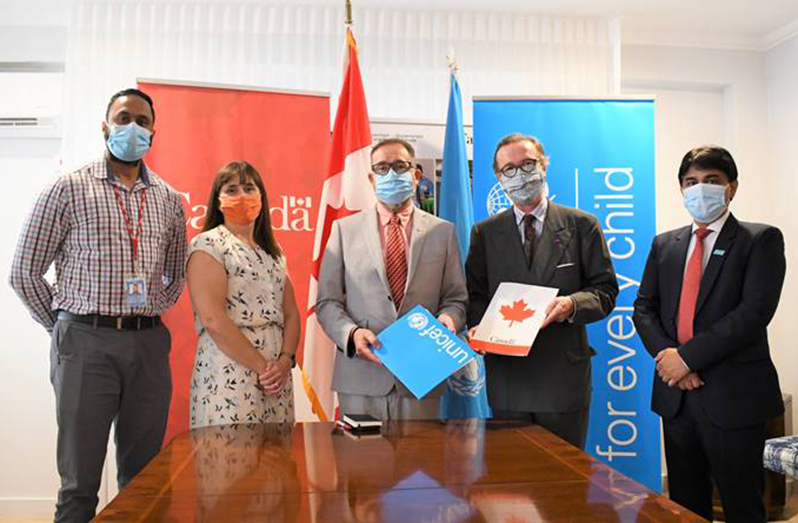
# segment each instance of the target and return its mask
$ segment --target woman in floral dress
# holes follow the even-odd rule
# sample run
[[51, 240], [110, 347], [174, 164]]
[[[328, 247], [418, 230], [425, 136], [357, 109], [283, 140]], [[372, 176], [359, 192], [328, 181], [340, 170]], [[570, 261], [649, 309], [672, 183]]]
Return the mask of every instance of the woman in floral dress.
[[250, 164], [241, 161], [228, 163], [217, 174], [213, 183], [203, 232], [192, 240], [189, 252], [187, 278], [195, 319], [195, 327], [199, 338], [191, 381], [190, 424], [192, 428], [213, 425], [244, 423], [294, 422], [294, 411], [291, 372], [300, 335], [299, 315], [283, 254], [273, 235], [266, 192], [259, 174]]

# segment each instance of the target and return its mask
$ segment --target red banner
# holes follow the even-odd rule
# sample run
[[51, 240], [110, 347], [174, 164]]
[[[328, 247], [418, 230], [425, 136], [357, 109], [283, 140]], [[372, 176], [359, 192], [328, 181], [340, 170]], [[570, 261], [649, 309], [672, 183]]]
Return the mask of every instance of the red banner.
[[[266, 187], [275, 235], [286, 254], [289, 272], [304, 326], [313, 253], [313, 246], [319, 199], [330, 148], [328, 96], [191, 85], [162, 84], [148, 81], [139, 83], [139, 87], [153, 98], [156, 116], [153, 146], [146, 159], [148, 165], [184, 196], [189, 241], [202, 230], [212, 181], [217, 171], [230, 160], [246, 160], [259, 171]], [[187, 289], [177, 304], [164, 318], [172, 334], [171, 356], [173, 393], [165, 443], [179, 432], [188, 428], [190, 381], [196, 348], [194, 322]], [[296, 383], [295, 390], [302, 391], [301, 384]], [[299, 362], [303, 344], [300, 340]]]

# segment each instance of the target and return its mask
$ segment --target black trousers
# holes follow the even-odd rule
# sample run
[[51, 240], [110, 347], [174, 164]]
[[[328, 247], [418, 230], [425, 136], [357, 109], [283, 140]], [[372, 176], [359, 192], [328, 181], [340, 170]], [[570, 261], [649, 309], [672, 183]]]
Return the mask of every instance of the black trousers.
[[584, 451], [587, 430], [589, 409], [585, 408], [581, 410], [570, 412], [541, 413], [500, 410], [493, 410], [493, 419], [516, 419], [528, 421], [537, 424], [578, 448]]
[[670, 499], [710, 521], [712, 517], [712, 479], [719, 490], [727, 523], [741, 522], [746, 523], [766, 522], [766, 515], [763, 501], [764, 481], [763, 453], [765, 438], [765, 423], [738, 429], [720, 428], [709, 422], [705, 414], [699, 390], [684, 393], [681, 407], [673, 419], [663, 419]]

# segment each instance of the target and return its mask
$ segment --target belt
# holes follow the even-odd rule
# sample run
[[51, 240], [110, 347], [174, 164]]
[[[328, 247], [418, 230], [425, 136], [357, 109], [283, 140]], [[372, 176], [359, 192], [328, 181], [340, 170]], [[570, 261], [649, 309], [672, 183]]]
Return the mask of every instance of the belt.
[[95, 329], [98, 327], [103, 327], [112, 328], [118, 330], [140, 330], [153, 328], [161, 324], [161, 318], [157, 316], [107, 316], [94, 314], [84, 315], [75, 314], [65, 311], [59, 311], [57, 316], [58, 320], [71, 321], [92, 325]]

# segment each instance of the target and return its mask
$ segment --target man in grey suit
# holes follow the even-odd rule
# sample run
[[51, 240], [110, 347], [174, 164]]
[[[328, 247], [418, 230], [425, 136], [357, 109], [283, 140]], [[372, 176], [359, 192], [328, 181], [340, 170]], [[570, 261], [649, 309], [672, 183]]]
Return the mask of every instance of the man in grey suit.
[[478, 325], [500, 283], [505, 281], [559, 288], [559, 295], [547, 308], [547, 315], [529, 354], [523, 358], [488, 354], [485, 359], [489, 402], [496, 418], [520, 418], [535, 422], [579, 448], [584, 448], [591, 391], [591, 357], [596, 353], [588, 344], [585, 325], [606, 317], [614, 307], [618, 286], [608, 250], [597, 218], [579, 210], [558, 205], [547, 198], [546, 174], [548, 159], [539, 140], [531, 136], [512, 134], [501, 139], [495, 150], [493, 169], [514, 206], [477, 224], [472, 229], [470, 247], [465, 266], [469, 297], [467, 323], [472, 329]]
[[339, 404], [343, 414], [369, 414], [380, 419], [435, 419], [439, 413], [439, 398], [445, 389], [445, 382], [419, 401], [382, 365], [371, 348], [379, 345], [376, 335], [416, 305], [424, 306], [454, 333], [464, 328], [467, 292], [453, 225], [413, 206], [412, 199], [421, 174], [415, 167], [415, 153], [410, 143], [397, 139], [386, 139], [375, 145], [371, 152], [372, 170], [369, 176], [378, 201], [375, 207], [334, 222], [322, 259], [316, 312], [320, 325], [338, 348], [335, 359], [332, 387], [338, 394]]

